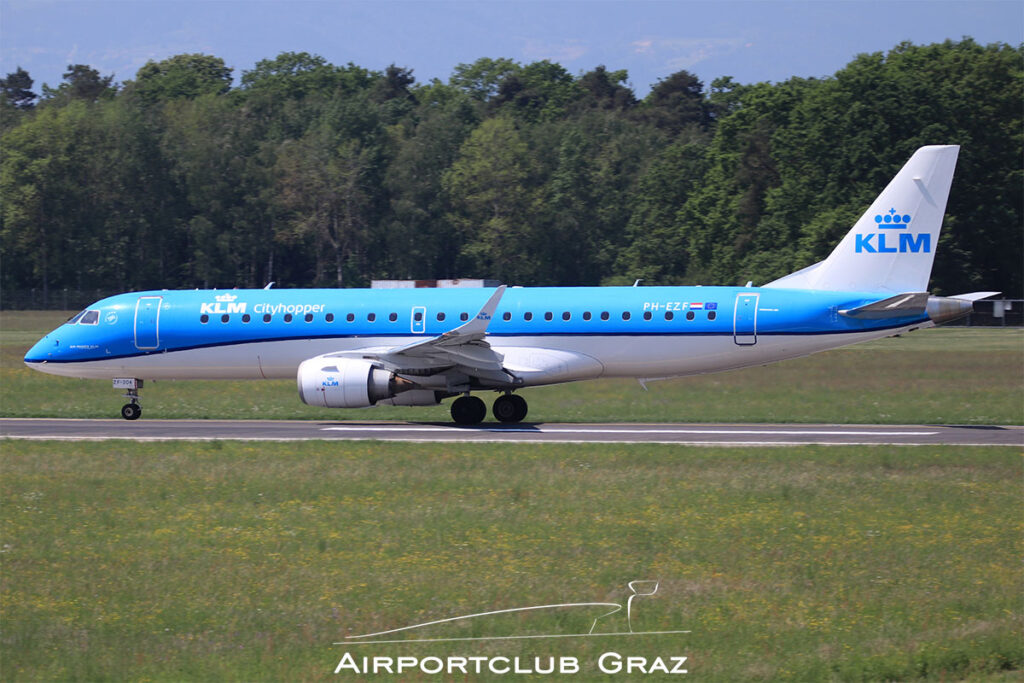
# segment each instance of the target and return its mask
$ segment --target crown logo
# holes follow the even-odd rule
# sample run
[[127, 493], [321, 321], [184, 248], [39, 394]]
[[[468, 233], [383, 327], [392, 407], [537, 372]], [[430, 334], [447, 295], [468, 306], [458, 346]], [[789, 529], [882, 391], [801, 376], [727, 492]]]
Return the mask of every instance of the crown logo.
[[226, 293], [221, 295], [216, 296], [215, 299], [218, 302], [234, 302], [238, 297], [229, 293]]
[[879, 214], [874, 217], [875, 222], [883, 229], [904, 229], [908, 227], [912, 217], [908, 214], [898, 214], [893, 207], [885, 214]]

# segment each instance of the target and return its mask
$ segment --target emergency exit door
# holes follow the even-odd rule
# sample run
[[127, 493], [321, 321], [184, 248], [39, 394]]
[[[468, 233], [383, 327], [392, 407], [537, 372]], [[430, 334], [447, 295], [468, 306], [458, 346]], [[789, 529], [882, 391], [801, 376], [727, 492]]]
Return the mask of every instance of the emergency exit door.
[[156, 349], [159, 345], [159, 317], [162, 297], [158, 296], [139, 297], [136, 305], [134, 326], [135, 336], [135, 346], [139, 349]]
[[734, 342], [738, 345], [756, 345], [756, 325], [759, 294], [737, 294], [734, 317]]
[[412, 308], [411, 313], [411, 332], [414, 334], [424, 334], [426, 327], [426, 308], [422, 306], [417, 306]]

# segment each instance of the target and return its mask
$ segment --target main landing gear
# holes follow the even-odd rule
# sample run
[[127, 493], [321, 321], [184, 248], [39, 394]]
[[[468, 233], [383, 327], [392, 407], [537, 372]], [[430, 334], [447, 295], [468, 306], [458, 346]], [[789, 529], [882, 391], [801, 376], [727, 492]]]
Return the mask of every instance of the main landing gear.
[[495, 418], [501, 422], [506, 423], [517, 423], [522, 421], [526, 416], [528, 412], [528, 406], [526, 401], [522, 396], [510, 393], [499, 396], [494, 402], [492, 408], [492, 412]]
[[127, 420], [136, 420], [142, 415], [142, 409], [140, 402], [139, 390], [143, 387], [143, 380], [132, 378], [117, 378], [113, 380], [113, 387], [127, 390], [124, 396], [130, 401], [121, 408], [121, 416]]
[[[487, 410], [484, 401], [478, 397], [468, 395], [457, 398], [452, 404], [451, 409], [452, 419], [459, 425], [472, 425], [479, 424], [486, 416]], [[528, 410], [527, 402], [519, 395], [508, 393], [500, 396], [495, 400], [492, 409], [492, 413], [497, 420], [504, 423], [519, 423], [526, 417]]]

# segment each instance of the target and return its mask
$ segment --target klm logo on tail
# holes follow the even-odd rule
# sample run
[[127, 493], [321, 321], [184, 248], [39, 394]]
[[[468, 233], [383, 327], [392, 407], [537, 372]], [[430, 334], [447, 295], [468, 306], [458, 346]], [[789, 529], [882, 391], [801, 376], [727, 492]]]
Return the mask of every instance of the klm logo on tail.
[[907, 214], [898, 214], [893, 207], [886, 215], [876, 215], [874, 219], [880, 231], [876, 233], [856, 234], [855, 239], [855, 253], [931, 253], [931, 235], [927, 233], [915, 233], [905, 232], [896, 233], [884, 231], [902, 230], [906, 231], [910, 229], [911, 216]]

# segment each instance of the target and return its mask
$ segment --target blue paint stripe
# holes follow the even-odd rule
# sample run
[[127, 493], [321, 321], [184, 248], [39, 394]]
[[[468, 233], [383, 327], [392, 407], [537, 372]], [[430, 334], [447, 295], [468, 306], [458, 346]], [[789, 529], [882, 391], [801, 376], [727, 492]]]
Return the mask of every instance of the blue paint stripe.
[[[288, 337], [266, 338], [218, 342], [117, 355], [107, 355], [69, 360], [26, 360], [25, 363], [60, 363], [67, 364], [146, 357], [151, 355], [254, 344], [301, 341], [313, 341], [331, 339], [353, 339], [386, 337], [406, 341], [431, 338], [438, 335], [409, 334], [372, 335], [307, 335]], [[681, 338], [714, 337], [734, 337], [733, 330], [710, 332], [595, 332], [591, 333], [539, 332], [526, 334], [522, 333], [488, 333], [487, 337], [502, 338], [524, 337], [567, 338], [618, 337], [658, 337]], [[818, 336], [864, 333], [896, 329], [925, 322], [929, 319], [925, 318], [919, 321], [903, 322], [887, 326], [858, 329], [804, 331], [781, 331], [767, 332], [758, 330], [757, 337]]]

